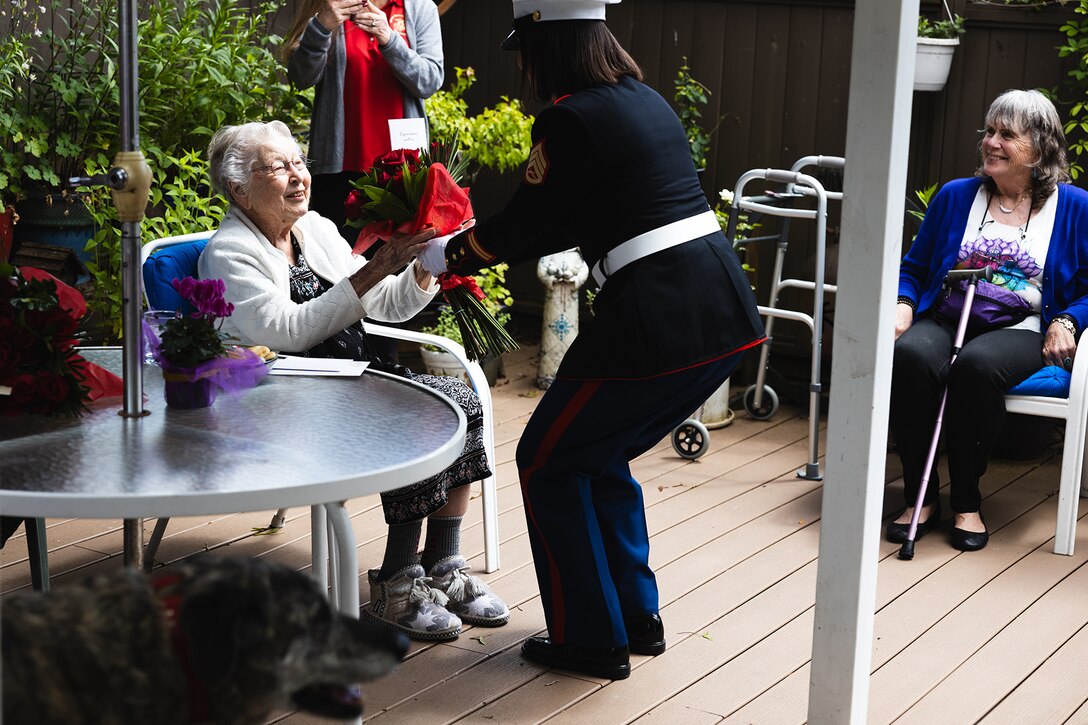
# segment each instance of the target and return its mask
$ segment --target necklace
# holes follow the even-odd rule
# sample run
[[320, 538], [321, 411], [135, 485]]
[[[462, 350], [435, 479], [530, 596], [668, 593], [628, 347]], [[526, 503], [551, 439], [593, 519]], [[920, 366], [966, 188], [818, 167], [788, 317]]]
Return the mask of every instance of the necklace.
[[1014, 205], [1010, 208], [1005, 207], [1001, 202], [1001, 197], [999, 194], [998, 201], [998, 207], [1001, 212], [1005, 214], [1011, 214], [1017, 210], [1027, 196], [1025, 195], [1020, 195]]
[[[1020, 242], [1024, 244], [1026, 236], [1030, 223], [1033, 210], [1029, 209], [1028, 216], [1023, 226], [1018, 228], [1020, 235]], [[978, 233], [981, 233], [986, 226], [997, 223], [997, 221], [991, 216], [988, 220], [986, 212], [984, 210], [983, 219], [978, 228]], [[1001, 206], [999, 201], [999, 207], [1003, 212], [1005, 208]], [[1008, 212], [1015, 210], [1019, 203]]]

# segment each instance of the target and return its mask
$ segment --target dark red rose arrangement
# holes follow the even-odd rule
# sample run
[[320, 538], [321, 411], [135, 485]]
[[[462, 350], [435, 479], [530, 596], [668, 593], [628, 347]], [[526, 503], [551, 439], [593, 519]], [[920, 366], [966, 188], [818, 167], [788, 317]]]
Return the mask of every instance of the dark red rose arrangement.
[[3, 262], [0, 266], [0, 415], [41, 414], [75, 417], [86, 411], [88, 402], [104, 395], [115, 395], [121, 392], [121, 379], [83, 360], [75, 348], [78, 322], [86, 312], [86, 303], [79, 292], [43, 271], [28, 267], [18, 268]]
[[197, 279], [187, 277], [180, 280], [176, 278], [171, 283], [180, 296], [192, 305], [193, 311], [187, 315], [180, 313], [165, 323], [160, 340], [150, 325], [144, 324], [144, 335], [153, 356], [163, 370], [163, 377], [168, 382], [179, 382], [208, 379], [227, 392], [235, 392], [255, 386], [268, 372], [264, 362], [252, 351], [229, 344], [229, 337], [221, 331], [222, 319], [233, 314], [233, 305], [224, 299], [225, 283], [220, 279]]
[[[414, 234], [435, 227], [437, 236], [452, 234], [474, 216], [467, 189], [458, 185], [467, 167], [455, 137], [451, 142], [435, 141], [425, 153], [401, 148], [374, 160], [373, 167], [353, 183], [354, 188], [344, 202], [348, 225], [361, 229], [352, 251], [360, 255], [381, 239], [388, 239], [394, 233]], [[468, 359], [478, 360], [489, 354], [498, 355], [519, 347], [505, 329], [480, 303], [485, 297], [473, 278], [447, 274], [438, 278], [444, 297], [454, 312]]]

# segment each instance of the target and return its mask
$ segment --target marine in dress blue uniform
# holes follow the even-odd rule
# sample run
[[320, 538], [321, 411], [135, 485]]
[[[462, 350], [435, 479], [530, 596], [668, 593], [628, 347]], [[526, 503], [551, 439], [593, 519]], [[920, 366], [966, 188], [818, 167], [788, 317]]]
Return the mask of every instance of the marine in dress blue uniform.
[[[501, 261], [515, 263], [578, 246], [603, 285], [594, 301], [594, 316], [581, 322], [581, 329], [522, 435], [517, 457], [529, 533], [551, 645], [573, 653], [572, 668], [615, 679], [626, 677], [630, 628], [658, 613], [658, 590], [648, 561], [649, 545], [641, 487], [631, 474], [628, 462], [655, 445], [715, 391], [736, 367], [743, 351], [764, 342], [764, 331], [746, 275], [713, 219], [694, 168], [685, 132], [675, 113], [658, 93], [628, 74], [611, 83], [599, 83], [562, 95], [538, 115], [532, 130], [532, 148], [519, 188], [501, 212], [447, 242], [444, 261], [450, 272], [468, 274]], [[515, 38], [553, 20], [603, 19], [605, 1], [593, 0], [515, 0]], [[644, 235], [669, 246], [622, 266], [621, 244]], [[665, 648], [661, 642], [632, 650], [653, 655]], [[528, 641], [523, 652], [533, 658]]]

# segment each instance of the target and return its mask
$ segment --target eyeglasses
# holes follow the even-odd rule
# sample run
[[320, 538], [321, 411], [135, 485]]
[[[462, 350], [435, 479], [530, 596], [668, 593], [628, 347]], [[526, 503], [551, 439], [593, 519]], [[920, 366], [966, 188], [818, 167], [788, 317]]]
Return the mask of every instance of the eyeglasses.
[[273, 176], [282, 177], [288, 173], [289, 167], [293, 168], [296, 172], [300, 172], [305, 168], [309, 168], [310, 160], [304, 157], [299, 157], [292, 161], [288, 162], [279, 161], [269, 165], [260, 166], [250, 169], [251, 173], [255, 173], [261, 171], [269, 171]]

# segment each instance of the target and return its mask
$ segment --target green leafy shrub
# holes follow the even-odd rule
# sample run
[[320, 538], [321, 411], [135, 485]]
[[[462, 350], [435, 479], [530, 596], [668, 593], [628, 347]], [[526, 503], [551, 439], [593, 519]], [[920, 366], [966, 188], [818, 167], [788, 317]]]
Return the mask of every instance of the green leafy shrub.
[[[313, 92], [299, 93], [286, 83], [274, 52], [281, 39], [269, 31], [276, 7], [266, 3], [251, 10], [236, 0], [180, 0], [168, 3], [144, 0], [139, 5], [139, 115], [141, 148], [153, 173], [149, 215], [142, 228], [145, 240], [217, 227], [227, 205], [208, 189], [204, 151], [212, 134], [222, 125], [277, 118], [298, 130], [306, 127]], [[11, 132], [0, 134], [0, 195], [14, 200], [45, 191], [55, 191], [67, 177], [105, 173], [119, 147], [118, 129], [120, 114], [116, 40], [119, 36], [116, 0], [73, 3], [15, 0], [10, 10], [10, 32], [0, 37], [0, 126]], [[115, 337], [120, 334], [120, 230], [108, 190], [98, 187], [80, 190], [97, 228], [87, 247], [95, 258], [89, 266], [96, 285], [88, 304], [110, 322]]]
[[[1088, 153], [1088, 20], [1074, 18], [1061, 26], [1060, 32], [1065, 35], [1065, 42], [1057, 48], [1059, 57], [1073, 56], [1076, 60], [1076, 65], [1067, 73], [1067, 100], [1072, 103], [1064, 129], [1069, 147], [1070, 174], [1076, 180], [1084, 168], [1082, 160]], [[1073, 12], [1080, 16], [1088, 16], [1088, 0], [1079, 0], [1078, 5]]]
[[[462, 96], [477, 80], [474, 69], [456, 67], [454, 79], [449, 89], [439, 91], [425, 101], [427, 115], [432, 137], [449, 139], [457, 138], [470, 165], [478, 171], [480, 167], [493, 169], [501, 172], [515, 169], [525, 162], [531, 149], [531, 130], [534, 119], [532, 115], [526, 114], [519, 100], [501, 96], [499, 102], [474, 116], [468, 115], [468, 105]], [[470, 171], [470, 179], [476, 171]]]
[[675, 92], [674, 101], [677, 114], [686, 132], [693, 162], [696, 168], [700, 170], [706, 167], [712, 131], [707, 131], [702, 125], [702, 113], [699, 109], [708, 103], [710, 92], [705, 86], [691, 76], [691, 70], [687, 63], [687, 57], [684, 57], [674, 83]]
[[[747, 212], [739, 211], [732, 245], [742, 263], [742, 267], [750, 277], [754, 276], [755, 268], [750, 265], [747, 258], [746, 242], [751, 232], [755, 230], [759, 225], [750, 221]], [[719, 191], [719, 202], [714, 206], [713, 210], [723, 234], [727, 233], [728, 227], [730, 210], [734, 196], [732, 190], [726, 188]]]
[[920, 222], [924, 219], [926, 210], [937, 190], [939, 185], [937, 182], [923, 189], [915, 190], [914, 193], [917, 204], [912, 200], [908, 198], [908, 203], [912, 206], [908, 210], [908, 214]]

